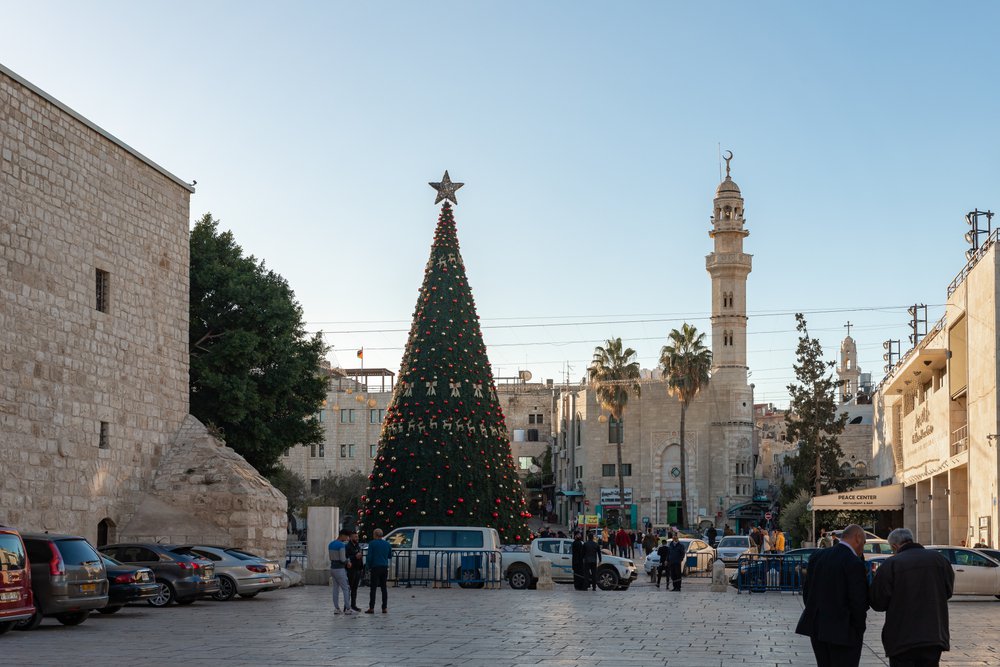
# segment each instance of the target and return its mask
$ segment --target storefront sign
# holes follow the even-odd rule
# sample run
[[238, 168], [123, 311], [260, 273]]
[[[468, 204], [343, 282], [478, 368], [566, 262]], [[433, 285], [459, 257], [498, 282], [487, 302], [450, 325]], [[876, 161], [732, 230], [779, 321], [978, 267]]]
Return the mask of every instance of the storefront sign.
[[[605, 506], [610, 505], [619, 505], [619, 491], [618, 487], [602, 487], [600, 490], [601, 500], [601, 504]], [[625, 487], [625, 504], [631, 504], [633, 500], [633, 492], [632, 487]]]

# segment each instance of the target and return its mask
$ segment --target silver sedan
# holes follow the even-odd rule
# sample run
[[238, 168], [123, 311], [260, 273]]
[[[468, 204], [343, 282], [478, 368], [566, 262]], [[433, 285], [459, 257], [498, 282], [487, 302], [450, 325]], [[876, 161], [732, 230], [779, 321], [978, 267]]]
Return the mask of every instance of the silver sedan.
[[213, 562], [215, 566], [215, 573], [219, 581], [219, 591], [212, 596], [217, 601], [227, 601], [238, 595], [243, 598], [251, 598], [262, 592], [276, 590], [281, 587], [283, 578], [280, 566], [274, 561], [234, 548], [200, 545], [186, 545], [173, 548], [173, 551], [190, 554]]

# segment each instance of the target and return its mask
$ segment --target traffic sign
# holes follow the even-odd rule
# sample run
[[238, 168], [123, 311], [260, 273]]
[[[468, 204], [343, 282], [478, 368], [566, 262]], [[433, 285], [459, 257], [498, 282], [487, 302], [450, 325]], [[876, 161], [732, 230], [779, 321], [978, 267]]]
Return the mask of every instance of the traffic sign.
[[770, 521], [773, 517], [771, 512], [766, 512], [764, 516], [766, 520]]

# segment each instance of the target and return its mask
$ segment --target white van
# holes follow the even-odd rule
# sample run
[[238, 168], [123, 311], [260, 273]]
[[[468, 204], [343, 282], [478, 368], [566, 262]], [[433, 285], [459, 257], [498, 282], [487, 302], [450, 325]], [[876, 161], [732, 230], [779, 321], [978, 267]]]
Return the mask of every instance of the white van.
[[457, 578], [463, 588], [483, 587], [484, 582], [500, 581], [501, 567], [499, 552], [501, 545], [498, 533], [495, 528], [454, 526], [398, 527], [383, 537], [392, 546], [393, 556], [389, 578], [402, 582], [440, 582]]

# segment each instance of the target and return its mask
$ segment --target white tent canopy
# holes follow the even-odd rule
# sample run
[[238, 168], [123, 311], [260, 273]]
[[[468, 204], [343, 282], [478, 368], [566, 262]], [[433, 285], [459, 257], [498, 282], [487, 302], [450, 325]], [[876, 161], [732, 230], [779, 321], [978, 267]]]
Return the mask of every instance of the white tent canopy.
[[903, 486], [901, 483], [889, 485], [813, 497], [807, 509], [814, 511], [833, 510], [843, 510], [894, 511], [903, 509]]

